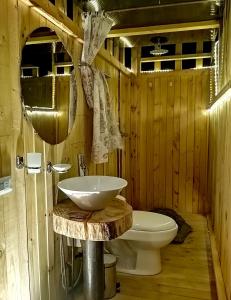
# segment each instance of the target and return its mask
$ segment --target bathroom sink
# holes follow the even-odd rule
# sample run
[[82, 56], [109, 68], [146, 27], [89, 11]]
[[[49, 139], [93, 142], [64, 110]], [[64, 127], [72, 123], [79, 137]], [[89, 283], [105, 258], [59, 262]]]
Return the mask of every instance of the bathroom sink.
[[74, 177], [62, 180], [58, 184], [58, 188], [64, 192], [77, 206], [84, 210], [100, 210], [105, 208], [111, 199], [118, 195], [121, 190], [127, 185], [127, 181], [121, 178], [108, 176], [84, 176], [82, 177]]

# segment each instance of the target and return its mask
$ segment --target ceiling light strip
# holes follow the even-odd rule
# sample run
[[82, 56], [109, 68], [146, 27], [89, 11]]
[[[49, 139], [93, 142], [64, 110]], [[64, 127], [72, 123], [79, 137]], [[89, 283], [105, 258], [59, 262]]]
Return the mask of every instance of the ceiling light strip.
[[210, 113], [214, 112], [216, 109], [222, 106], [231, 99], [231, 82], [230, 80], [215, 98], [215, 100], [208, 110], [209, 110]]

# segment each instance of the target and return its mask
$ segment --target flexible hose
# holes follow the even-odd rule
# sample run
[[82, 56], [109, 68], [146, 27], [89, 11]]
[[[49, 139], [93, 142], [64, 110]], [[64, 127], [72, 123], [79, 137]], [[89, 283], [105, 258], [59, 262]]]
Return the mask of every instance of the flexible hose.
[[80, 262], [79, 271], [76, 279], [73, 284], [74, 276], [74, 261], [73, 257], [74, 249], [74, 243], [72, 243], [72, 250], [71, 248], [72, 256], [72, 262], [71, 267], [72, 281], [70, 286], [69, 287], [67, 281], [66, 266], [64, 248], [63, 237], [61, 237], [60, 240], [60, 255], [61, 267], [61, 271], [62, 285], [67, 294], [68, 293], [75, 288], [78, 284], [82, 274], [83, 265], [82, 258], [80, 258]]

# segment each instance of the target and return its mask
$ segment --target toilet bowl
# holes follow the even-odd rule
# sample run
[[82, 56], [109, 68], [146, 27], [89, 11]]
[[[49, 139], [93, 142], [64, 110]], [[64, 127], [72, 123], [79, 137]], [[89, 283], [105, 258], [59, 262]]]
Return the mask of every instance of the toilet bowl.
[[110, 251], [118, 257], [117, 268], [118, 272], [141, 275], [153, 275], [161, 272], [161, 265], [160, 248], [167, 246], [175, 237], [177, 233], [178, 227], [175, 221], [171, 218], [167, 216], [151, 212], [139, 211], [133, 211], [133, 224], [132, 228], [116, 239], [109, 242]]

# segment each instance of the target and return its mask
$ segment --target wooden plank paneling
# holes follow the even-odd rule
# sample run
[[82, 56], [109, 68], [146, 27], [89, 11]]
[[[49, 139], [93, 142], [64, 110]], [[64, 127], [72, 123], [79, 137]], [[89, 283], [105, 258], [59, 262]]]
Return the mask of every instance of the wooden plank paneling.
[[[147, 116], [146, 122], [147, 126], [147, 130], [146, 143], [148, 142], [150, 145], [150, 151], [148, 151], [146, 159], [146, 190], [148, 191], [146, 207], [147, 211], [152, 205], [152, 200], [154, 196], [154, 178], [155, 164], [153, 160], [154, 156], [154, 131], [149, 129], [153, 127], [155, 121], [153, 117], [153, 112], [155, 103], [153, 100], [153, 93], [155, 86], [155, 84], [154, 79], [151, 79], [147, 81]], [[150, 172], [150, 176], [148, 176], [148, 170], [151, 169]]]
[[[210, 112], [210, 118], [209, 151], [209, 182], [208, 186], [209, 194], [209, 198], [211, 201], [211, 210], [212, 214], [211, 219], [214, 232], [214, 242], [216, 242], [216, 247], [222, 272], [220, 280], [224, 282], [226, 293], [226, 295], [222, 294], [219, 300], [225, 297], [229, 300], [231, 299], [231, 256], [230, 252], [231, 240], [231, 204], [230, 206], [231, 189], [230, 185], [231, 171], [230, 155], [231, 151], [231, 127], [230, 125], [231, 109], [230, 99], [227, 99], [227, 103], [222, 104], [214, 110]], [[219, 69], [220, 73], [218, 85], [219, 92], [231, 79], [231, 40], [230, 36], [231, 12], [231, 1], [225, 1], [224, 15], [223, 22], [223, 27], [220, 33], [220, 64]], [[205, 162], [202, 154], [201, 159], [201, 163]], [[200, 193], [203, 197], [204, 191], [200, 189]], [[201, 172], [200, 177], [204, 176]], [[208, 204], [206, 201], [205, 203], [206, 207]]]
[[174, 116], [174, 110], [175, 90], [175, 86], [174, 77], [169, 77], [167, 80], [167, 103], [166, 130], [166, 144], [168, 145], [172, 145], [171, 147], [166, 146], [166, 191], [165, 206], [168, 207], [173, 207], [172, 194], [173, 196], [173, 171], [172, 173], [173, 168], [173, 132], [174, 128], [173, 124]]
[[[130, 161], [127, 152], [123, 158], [123, 164], [130, 168], [131, 177], [126, 177], [129, 182], [129, 193], [135, 208], [149, 210], [158, 207], [176, 208], [180, 211], [206, 213], [209, 209], [207, 203], [207, 166], [208, 144], [208, 127], [207, 117], [204, 113], [209, 100], [209, 70], [189, 70], [166, 73], [158, 73], [147, 75], [141, 75], [133, 80], [131, 103], [125, 110], [130, 110]], [[126, 124], [125, 114], [121, 112], [121, 123]]]
[[[56, 185], [58, 181], [64, 178], [78, 175], [77, 157], [80, 152], [85, 154], [90, 174], [117, 175], [117, 151], [111, 152], [108, 164], [96, 166], [90, 162], [92, 133], [92, 113], [87, 106], [83, 94], [79, 70], [77, 66], [80, 59], [82, 45], [77, 40], [70, 36], [20, 1], [14, 0], [2, 0], [1, 4], [0, 17], [0, 86], [1, 90], [0, 107], [0, 176], [12, 175], [13, 193], [0, 198], [0, 300], [27, 300], [31, 299], [52, 300], [61, 300], [66, 298], [61, 282], [59, 251], [59, 238], [53, 233], [52, 216], [53, 203], [57, 202], [58, 196]], [[75, 62], [78, 92], [77, 116], [72, 130], [64, 142], [54, 146], [49, 145], [42, 141], [33, 129], [31, 124], [24, 119], [21, 109], [19, 76], [21, 50], [27, 37], [32, 31], [41, 26], [47, 26], [55, 30]], [[112, 104], [117, 117], [120, 93], [124, 95], [125, 102], [130, 92], [130, 82], [127, 71], [122, 75], [119, 70], [121, 66], [115, 58], [112, 64], [108, 62], [112, 57], [107, 53], [103, 52], [96, 62], [103, 71], [109, 75], [108, 82], [112, 98]], [[43, 171], [37, 175], [28, 175], [26, 170], [15, 168], [15, 158], [18, 154], [26, 157], [26, 153], [31, 151], [42, 153], [42, 159]], [[47, 161], [52, 161], [52, 163], [67, 162], [72, 163], [72, 169], [68, 174], [62, 175], [47, 174], [45, 170]], [[122, 90], [128, 89], [128, 94]], [[103, 55], [106, 55], [106, 62]]]
[[181, 79], [179, 76], [179, 80], [175, 80], [175, 89], [174, 110], [174, 115], [173, 126], [174, 130], [173, 145], [173, 208], [176, 209], [179, 207], [179, 171], [180, 151], [179, 153], [180, 145], [180, 93]]
[[[230, 250], [231, 244], [231, 206], [230, 202], [231, 192], [231, 136], [231, 127], [230, 123], [231, 111], [231, 99], [227, 99], [227, 103], [222, 103], [214, 110], [210, 112], [210, 116], [209, 155], [209, 194], [211, 201], [211, 210], [212, 214], [211, 217], [214, 234], [214, 241], [217, 252], [222, 274], [219, 279], [224, 284], [226, 295], [222, 294], [219, 300], [224, 298], [231, 299], [231, 254]], [[231, 1], [225, 1], [224, 15], [223, 22], [223, 27], [220, 33], [220, 64], [219, 68], [220, 74], [218, 83], [218, 93], [231, 79], [231, 38], [230, 34], [231, 22]]]
[[[120, 151], [120, 168], [122, 167], [121, 171], [121, 175], [123, 178], [127, 178], [131, 183], [132, 181], [132, 175], [130, 165], [130, 161], [132, 156], [131, 151], [130, 134], [129, 136], [131, 126], [130, 121], [130, 111], [128, 108], [131, 104], [131, 79], [121, 73], [120, 76], [120, 85], [119, 106], [119, 110], [120, 128], [124, 141], [124, 147], [123, 154], [122, 156], [122, 151]], [[124, 191], [124, 196], [129, 200], [130, 204], [133, 204], [132, 190], [127, 187]]]
[[[167, 78], [166, 76], [162, 78], [161, 77], [160, 84], [160, 117], [159, 115], [160, 121], [160, 140], [159, 145], [160, 149], [159, 170], [159, 189], [160, 193], [159, 198], [158, 204], [159, 203], [158, 207], [165, 207], [166, 199], [166, 168], [167, 164], [166, 157], [167, 144], [166, 146], [167, 126], [166, 118], [167, 106], [167, 90], [168, 92], [167, 83]], [[142, 203], [143, 200], [139, 201]], [[141, 148], [143, 148], [142, 145]]]
[[210, 167], [209, 186], [212, 203], [212, 220], [216, 243], [221, 265], [222, 273], [226, 289], [227, 299], [231, 299], [231, 271], [230, 267], [231, 263], [230, 250], [231, 241], [230, 232], [231, 224], [230, 220], [231, 216], [230, 198], [231, 194], [230, 187], [231, 169], [230, 160], [231, 142], [230, 144], [231, 131], [230, 122], [231, 104], [229, 102], [210, 114], [210, 139], [209, 143], [210, 147], [209, 158]]
[[[160, 126], [161, 104], [161, 97], [160, 78], [156, 77], [154, 80], [154, 91], [153, 89], [154, 97], [153, 101], [154, 103], [154, 111], [153, 115], [154, 119], [153, 126], [153, 130], [154, 134], [153, 139], [154, 150], [153, 165], [153, 171], [154, 171], [152, 175], [153, 177], [153, 187], [154, 201], [159, 207], [160, 197], [160, 179], [159, 181], [160, 175], [160, 140], [161, 130]], [[152, 199], [150, 199], [151, 203], [149, 203], [149, 208], [152, 208]]]

